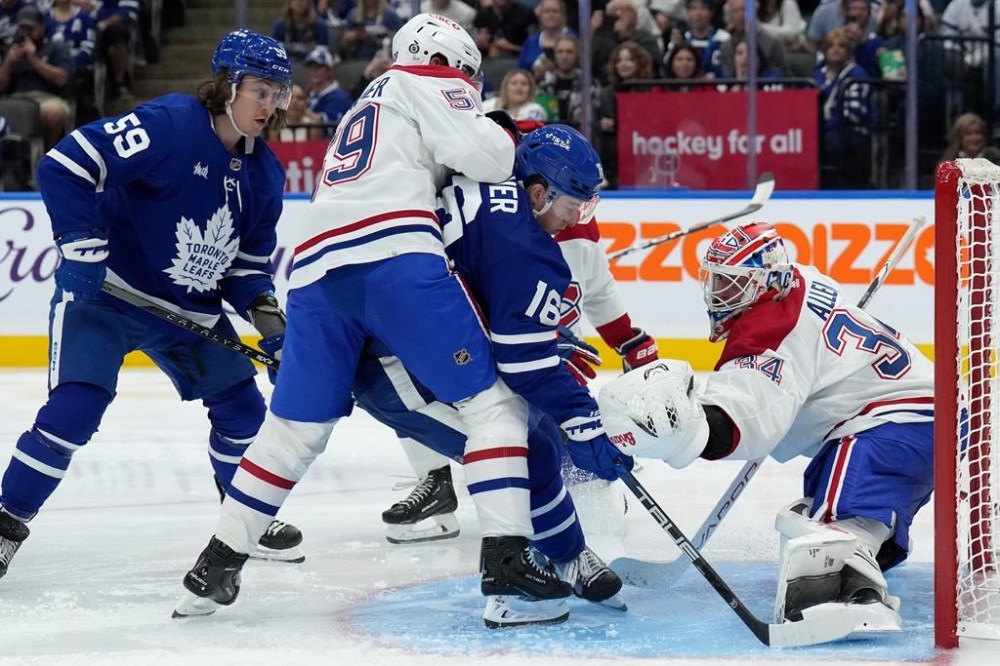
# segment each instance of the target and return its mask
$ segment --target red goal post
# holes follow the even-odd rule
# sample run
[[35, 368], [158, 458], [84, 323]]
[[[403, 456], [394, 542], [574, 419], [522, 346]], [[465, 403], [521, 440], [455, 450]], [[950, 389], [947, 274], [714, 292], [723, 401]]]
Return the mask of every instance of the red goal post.
[[935, 643], [942, 647], [957, 647], [959, 638], [1000, 639], [1000, 578], [995, 567], [1000, 543], [998, 505], [1000, 498], [1000, 440], [1000, 375], [997, 371], [1000, 325], [1000, 221], [992, 217], [1000, 208], [1000, 168], [984, 159], [961, 159], [939, 165], [935, 185]]

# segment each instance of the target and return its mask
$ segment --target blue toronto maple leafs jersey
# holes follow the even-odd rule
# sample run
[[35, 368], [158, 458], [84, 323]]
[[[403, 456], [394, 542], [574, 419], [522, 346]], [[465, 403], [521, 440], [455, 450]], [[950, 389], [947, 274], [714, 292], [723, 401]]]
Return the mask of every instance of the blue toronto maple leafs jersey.
[[56, 237], [71, 231], [106, 230], [109, 238], [108, 280], [147, 297], [172, 304], [210, 326], [221, 312], [221, 295], [240, 313], [245, 313], [251, 301], [262, 292], [273, 290], [271, 258], [276, 244], [275, 225], [281, 213], [284, 174], [279, 161], [264, 141], [253, 141], [251, 152], [234, 155], [226, 149], [213, 130], [209, 111], [192, 96], [176, 94], [155, 99], [122, 116], [103, 119], [80, 127], [58, 143], [39, 164], [37, 179]]
[[439, 211], [447, 253], [486, 317], [500, 375], [510, 388], [561, 424], [574, 417], [589, 417], [599, 408], [587, 389], [579, 384], [563, 366], [557, 352], [557, 332], [563, 295], [571, 281], [571, 273], [555, 240], [544, 231], [535, 219], [526, 193], [512, 180], [499, 184], [482, 184], [458, 175], [442, 192], [443, 209]]

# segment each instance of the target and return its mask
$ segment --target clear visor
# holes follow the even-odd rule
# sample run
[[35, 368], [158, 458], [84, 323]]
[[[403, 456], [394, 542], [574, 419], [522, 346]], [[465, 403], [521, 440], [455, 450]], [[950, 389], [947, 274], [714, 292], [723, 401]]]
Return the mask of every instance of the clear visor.
[[240, 96], [251, 99], [256, 104], [265, 104], [276, 109], [286, 110], [290, 102], [292, 89], [291, 84], [282, 85], [276, 82], [260, 79], [252, 79], [247, 77], [238, 85], [237, 92]]
[[482, 93], [484, 87], [485, 77], [482, 70], [474, 71], [470, 66], [461, 66], [460, 71], [471, 79], [479, 92]]
[[699, 279], [703, 293], [705, 303], [709, 312], [726, 312], [738, 309], [754, 302], [757, 296], [759, 280], [759, 269], [750, 269], [743, 267], [734, 267], [703, 263], [699, 270]]
[[550, 209], [561, 219], [571, 220], [573, 224], [586, 224], [594, 217], [600, 198], [598, 194], [585, 201], [566, 195], [559, 194], [553, 190], [549, 190]]

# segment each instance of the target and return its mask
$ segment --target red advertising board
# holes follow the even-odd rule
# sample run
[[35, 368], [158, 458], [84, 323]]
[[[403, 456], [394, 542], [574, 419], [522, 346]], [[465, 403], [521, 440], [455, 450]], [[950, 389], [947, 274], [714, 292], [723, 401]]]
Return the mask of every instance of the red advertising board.
[[[621, 187], [650, 188], [680, 187], [701, 190], [743, 189], [747, 186], [746, 164], [749, 141], [746, 133], [747, 95], [745, 91], [704, 91], [672, 92], [617, 93], [619, 183]], [[757, 96], [758, 113], [756, 147], [758, 172], [771, 171], [782, 189], [816, 189], [818, 185], [818, 90], [761, 91]]]
[[285, 193], [312, 193], [315, 181], [320, 175], [324, 155], [329, 142], [325, 140], [315, 140], [296, 142], [268, 142], [283, 166], [286, 174]]

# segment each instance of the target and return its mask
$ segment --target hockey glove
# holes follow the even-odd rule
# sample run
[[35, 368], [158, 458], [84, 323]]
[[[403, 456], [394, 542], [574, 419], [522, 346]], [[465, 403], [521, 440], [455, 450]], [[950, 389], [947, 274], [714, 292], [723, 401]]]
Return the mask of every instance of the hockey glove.
[[522, 136], [527, 134], [535, 130], [546, 126], [545, 121], [535, 120], [515, 120], [515, 123]]
[[500, 109], [488, 112], [485, 115], [507, 132], [510, 136], [515, 146], [519, 145], [522, 137], [519, 129], [516, 123], [509, 113]]
[[[273, 356], [280, 361], [284, 338], [286, 319], [273, 293], [267, 292], [261, 294], [251, 303], [248, 313], [249, 320], [263, 337], [259, 344], [261, 350]], [[276, 370], [268, 366], [268, 377], [273, 385], [276, 380]]]
[[597, 378], [594, 367], [602, 364], [598, 350], [574, 335], [568, 327], [560, 325], [558, 329], [557, 349], [562, 362], [578, 383], [585, 387], [591, 379]]
[[632, 327], [633, 337], [614, 350], [622, 356], [624, 373], [642, 366], [658, 359], [658, 350], [655, 340], [640, 328]]
[[93, 299], [99, 294], [106, 275], [106, 261], [109, 256], [107, 234], [102, 230], [94, 229], [88, 232], [77, 231], [64, 234], [56, 240], [62, 259], [55, 273], [55, 280], [58, 287], [64, 291], [72, 293], [81, 300]]
[[634, 462], [632, 458], [624, 454], [615, 447], [604, 432], [599, 414], [596, 412], [588, 417], [575, 417], [563, 422], [560, 426], [567, 440], [566, 445], [571, 459], [576, 467], [593, 473], [605, 480], [617, 480], [616, 464], [628, 470], [633, 468]]

